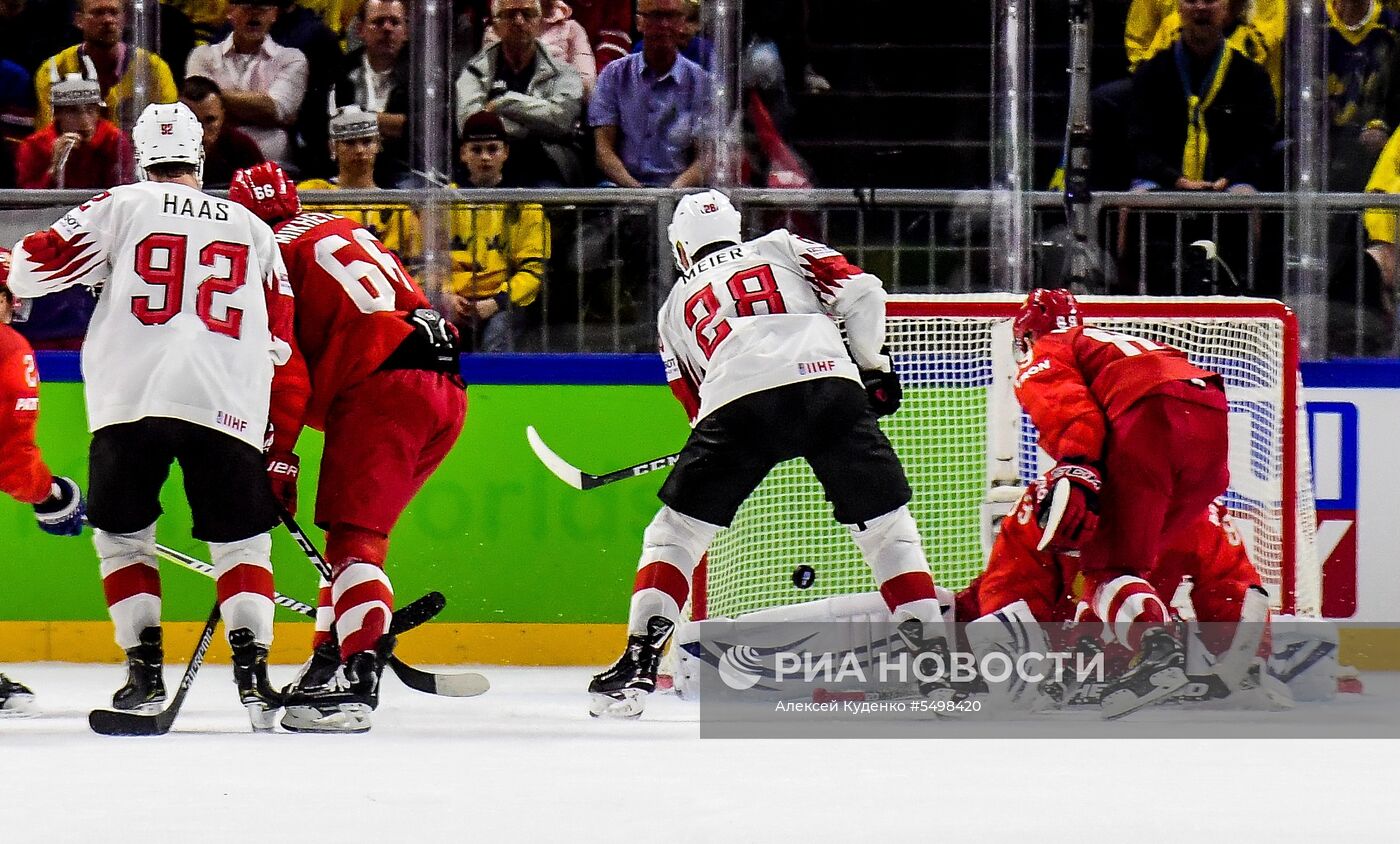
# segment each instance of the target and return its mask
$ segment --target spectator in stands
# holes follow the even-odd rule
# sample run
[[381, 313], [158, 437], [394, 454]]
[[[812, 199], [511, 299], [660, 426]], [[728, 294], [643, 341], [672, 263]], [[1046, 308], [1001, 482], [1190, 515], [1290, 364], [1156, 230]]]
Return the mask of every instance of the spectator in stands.
[[501, 41], [484, 49], [468, 63], [456, 82], [457, 127], [461, 128], [468, 116], [483, 109], [498, 114], [509, 134], [521, 184], [544, 187], [581, 184], [582, 172], [576, 148], [576, 136], [583, 103], [583, 85], [576, 71], [554, 58], [538, 39], [542, 14], [540, 0], [493, 0], [493, 26]]
[[159, 10], [158, 31], [158, 54], [170, 70], [177, 87], [183, 83], [185, 67], [190, 53], [196, 44], [196, 36], [195, 25], [186, 12], [180, 8], [168, 2], [160, 2], [158, 6]]
[[1228, 10], [1226, 0], [1180, 0], [1183, 23], [1178, 40], [1140, 65], [1134, 74], [1130, 135], [1137, 161], [1135, 189], [1220, 190], [1251, 190], [1260, 177], [1274, 139], [1275, 109], [1267, 72], [1225, 41], [1224, 32]]
[[[362, 111], [356, 104], [339, 107], [328, 123], [331, 157], [338, 165], [338, 174], [330, 179], [314, 179], [301, 182], [298, 186], [301, 190], [375, 189], [383, 187], [375, 181], [375, 167], [381, 144], [381, 132], [378, 114]], [[402, 204], [354, 202], [334, 205], [314, 203], [318, 207], [353, 219], [375, 234], [384, 245], [399, 255], [406, 264], [415, 264], [422, 254], [421, 229], [417, 216], [410, 207]]]
[[630, 54], [633, 42], [631, 35], [633, 24], [633, 0], [574, 0], [571, 4], [574, 19], [579, 22], [587, 34], [593, 47], [598, 73], [602, 71], [609, 62]]
[[376, 161], [375, 181], [383, 186], [398, 187], [410, 173], [411, 115], [414, 111], [408, 50], [409, 24], [404, 0], [367, 0], [361, 6], [357, 17], [363, 45], [345, 56], [340, 77], [335, 86], [335, 102], [337, 106], [356, 105], [364, 112], [376, 115], [383, 147]]
[[[1333, 354], [1389, 355], [1394, 353], [1398, 290], [1400, 286], [1400, 239], [1396, 236], [1400, 213], [1393, 209], [1372, 208], [1364, 211], [1363, 222], [1367, 247], [1361, 255], [1354, 255], [1354, 246], [1349, 242], [1339, 247], [1340, 259], [1333, 262], [1335, 269], [1329, 291], [1333, 301], [1329, 311], [1329, 346]], [[1365, 189], [1369, 192], [1392, 194], [1400, 193], [1400, 129], [1391, 135], [1379, 156]], [[1356, 334], [1357, 316], [1360, 315], [1361, 335]], [[1356, 285], [1360, 275], [1360, 290]]]
[[[581, 24], [571, 18], [572, 10], [563, 0], [541, 0], [542, 18], [539, 40], [556, 60], [573, 68], [580, 78], [583, 85], [585, 100], [590, 96], [596, 81], [597, 65], [588, 37]], [[483, 46], [488, 47], [500, 40], [493, 27], [489, 27], [485, 34]]]
[[0, 188], [12, 188], [16, 186], [14, 169], [15, 159], [20, 143], [34, 131], [35, 95], [30, 73], [10, 59], [0, 59]]
[[195, 41], [200, 45], [217, 43], [225, 38], [227, 25], [227, 0], [162, 0], [162, 5], [169, 5], [177, 8], [189, 18], [193, 26]]
[[269, 30], [277, 15], [277, 6], [261, 0], [236, 0], [229, 5], [228, 17], [233, 26], [232, 33], [222, 42], [200, 46], [191, 51], [186, 70], [188, 76], [204, 76], [219, 84], [228, 121], [245, 132], [256, 142], [266, 158], [277, 162], [285, 168], [294, 169], [288, 128], [294, 123], [306, 92], [308, 69], [306, 57], [298, 50], [280, 45], [270, 37]]
[[[711, 71], [714, 51], [714, 41], [702, 35], [701, 12], [701, 3], [697, 0], [686, 0], [686, 34], [679, 51], [681, 55], [694, 62], [707, 71]], [[645, 39], [640, 38], [633, 43], [630, 53], [639, 53], [644, 51]], [[746, 51], [746, 72], [752, 67], [753, 63], [749, 57], [753, 47], [752, 41]], [[776, 48], [769, 42], [765, 42], [771, 47], [773, 57], [777, 55]], [[783, 72], [780, 67], [777, 72], [780, 78]], [[749, 85], [754, 83], [746, 78]]]
[[221, 90], [213, 80], [199, 76], [191, 76], [186, 78], [180, 89], [180, 100], [188, 106], [202, 125], [205, 156], [203, 175], [204, 187], [214, 189], [227, 188], [235, 171], [261, 162], [265, 159], [256, 143], [246, 133], [226, 123]]
[[268, 34], [277, 44], [300, 51], [307, 59], [307, 77], [305, 94], [293, 128], [294, 155], [301, 172], [306, 175], [326, 175], [333, 171], [333, 163], [328, 159], [327, 107], [342, 70], [344, 59], [339, 38], [323, 18], [323, 13], [338, 19], [338, 13], [329, 13], [332, 3], [300, 2], [296, 0], [277, 0], [280, 8], [277, 17], [268, 30]]
[[107, 108], [106, 116], [121, 127], [130, 127], [147, 102], [136, 102], [134, 88], [139, 73], [146, 73], [148, 102], [168, 103], [176, 101], [178, 93], [170, 69], [159, 56], [122, 42], [126, 19], [125, 0], [78, 0], [74, 20], [82, 35], [82, 42], [54, 55], [36, 72], [35, 83], [38, 108], [35, 125], [42, 130], [53, 120], [49, 89], [53, 80], [87, 72], [83, 62], [84, 56], [93, 62]]
[[[511, 351], [546, 278], [550, 239], [549, 226], [540, 205], [531, 203], [457, 205], [452, 212], [452, 275], [444, 286], [445, 312], [477, 351]], [[463, 125], [461, 157], [467, 168], [471, 188], [501, 187], [509, 151], [508, 134], [499, 115], [488, 110], [471, 115]]]
[[632, 188], [644, 186], [683, 188], [702, 184], [701, 128], [708, 105], [709, 91], [708, 77], [701, 67], [678, 53], [687, 35], [685, 0], [638, 0], [638, 26], [646, 43], [644, 51], [613, 62], [601, 72], [589, 110], [589, 122], [594, 127], [597, 165], [608, 183]]
[[16, 181], [19, 188], [64, 188], [103, 189], [115, 186], [120, 178], [119, 165], [129, 153], [129, 146], [117, 126], [102, 116], [106, 104], [102, 102], [100, 84], [91, 76], [70, 73], [65, 79], [48, 85], [55, 119], [47, 126], [35, 132], [20, 145], [16, 160]]
[[[1226, 39], [1232, 46], [1268, 71], [1276, 104], [1282, 103], [1283, 83], [1282, 65], [1287, 12], [1287, 0], [1226, 0], [1229, 8], [1225, 30]], [[1144, 61], [1170, 46], [1178, 39], [1183, 15], [1178, 6], [1179, 0], [1132, 0], [1124, 35], [1130, 70], [1134, 71]]]
[[1331, 125], [1329, 190], [1355, 192], [1363, 189], [1400, 113], [1400, 83], [1394, 82], [1395, 64], [1400, 55], [1400, 14], [1383, 8], [1377, 0], [1328, 0], [1329, 24], [1327, 55]]
[[72, 17], [70, 4], [48, 0], [0, 0], [0, 58], [12, 61], [32, 76], [45, 60], [62, 50], [70, 41]]

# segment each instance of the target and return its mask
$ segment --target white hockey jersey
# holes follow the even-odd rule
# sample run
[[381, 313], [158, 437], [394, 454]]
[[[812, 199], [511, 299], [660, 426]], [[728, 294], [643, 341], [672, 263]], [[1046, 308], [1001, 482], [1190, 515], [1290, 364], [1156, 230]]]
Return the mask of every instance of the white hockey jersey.
[[[849, 263], [837, 250], [779, 229], [760, 238], [706, 255], [679, 278], [659, 313], [660, 349], [670, 385], [695, 423], [718, 408], [742, 396], [804, 380], [837, 376], [860, 382], [858, 366], [863, 369], [887, 369], [887, 360], [880, 352], [885, 332], [884, 293], [880, 280]], [[848, 354], [835, 318], [844, 317], [851, 348]]]
[[144, 182], [104, 191], [61, 217], [51, 228], [28, 236], [14, 247], [9, 285], [17, 297], [34, 298], [81, 283], [101, 291], [81, 353], [90, 431], [147, 417], [178, 418], [227, 433], [261, 449], [265, 438], [273, 368], [290, 356], [290, 346], [271, 332], [268, 301], [292, 294], [271, 228], [242, 206], [175, 182]]

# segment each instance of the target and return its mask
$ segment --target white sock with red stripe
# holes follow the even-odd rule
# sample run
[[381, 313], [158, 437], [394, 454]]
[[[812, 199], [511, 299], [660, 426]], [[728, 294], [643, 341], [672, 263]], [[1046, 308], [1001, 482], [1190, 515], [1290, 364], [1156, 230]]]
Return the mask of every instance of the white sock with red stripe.
[[381, 636], [388, 632], [393, 608], [393, 590], [389, 579], [381, 567], [364, 561], [353, 560], [335, 575], [331, 588], [335, 619], [335, 627], [343, 660], [357, 653], [374, 650]]
[[645, 634], [648, 620], [654, 616], [662, 616], [676, 624], [687, 598], [694, 569], [720, 527], [683, 515], [664, 505], [644, 531], [643, 546], [629, 611], [629, 634]]
[[161, 585], [155, 553], [155, 523], [142, 530], [127, 534], [116, 534], [94, 528], [94, 545], [98, 554], [105, 598], [114, 627], [116, 643], [124, 650], [140, 645], [140, 632], [146, 628], [159, 626], [161, 614]]
[[942, 622], [943, 618], [940, 604], [927, 560], [923, 552], [917, 526], [906, 506], [901, 507], [868, 522], [849, 526], [854, 539], [871, 569], [882, 596], [896, 622], [912, 618], [927, 622]]
[[231, 632], [243, 628], [251, 629], [256, 642], [263, 645], [271, 645], [273, 630], [273, 576], [270, 558], [272, 543], [270, 533], [263, 533], [243, 540], [226, 543], [208, 543], [214, 568], [217, 595], [226, 632]]
[[1119, 643], [1136, 650], [1143, 632], [1151, 626], [1164, 624], [1168, 616], [1166, 605], [1147, 581], [1133, 575], [1120, 575], [1097, 585], [1092, 594], [1092, 607], [1095, 614], [1103, 621]]
[[318, 579], [318, 598], [314, 622], [314, 630], [312, 644], [313, 649], [317, 648], [331, 640], [335, 617], [330, 582], [323, 577]]

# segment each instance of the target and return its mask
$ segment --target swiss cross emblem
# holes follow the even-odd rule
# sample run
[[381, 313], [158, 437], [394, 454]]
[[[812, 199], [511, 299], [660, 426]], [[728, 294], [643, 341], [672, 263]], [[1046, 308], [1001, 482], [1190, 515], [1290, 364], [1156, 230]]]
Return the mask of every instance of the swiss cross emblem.
[[173, 135], [173, 123], [162, 123], [160, 126], [160, 135]]

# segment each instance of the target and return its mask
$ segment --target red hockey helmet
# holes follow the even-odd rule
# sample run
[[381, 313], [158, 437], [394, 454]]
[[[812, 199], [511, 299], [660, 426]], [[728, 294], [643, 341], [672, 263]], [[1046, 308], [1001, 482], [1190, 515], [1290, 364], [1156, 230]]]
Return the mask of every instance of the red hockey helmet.
[[1035, 289], [1029, 294], [1017, 313], [1013, 323], [1013, 336], [1016, 348], [1022, 355], [1028, 354], [1036, 338], [1052, 331], [1082, 325], [1082, 319], [1077, 300], [1068, 289]]
[[269, 161], [238, 170], [234, 175], [229, 190], [229, 198], [244, 206], [270, 225], [295, 216], [300, 213], [301, 205], [295, 184], [277, 163]]

